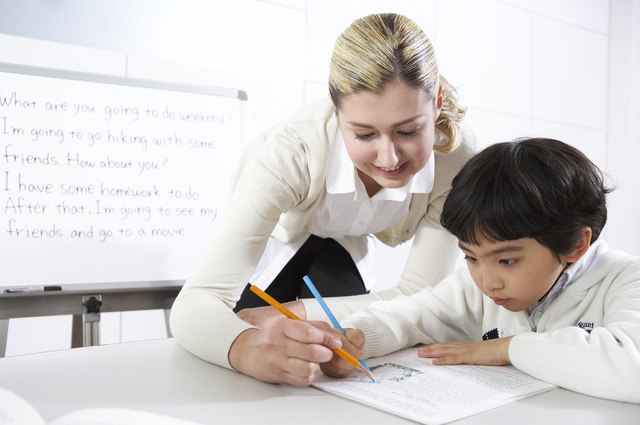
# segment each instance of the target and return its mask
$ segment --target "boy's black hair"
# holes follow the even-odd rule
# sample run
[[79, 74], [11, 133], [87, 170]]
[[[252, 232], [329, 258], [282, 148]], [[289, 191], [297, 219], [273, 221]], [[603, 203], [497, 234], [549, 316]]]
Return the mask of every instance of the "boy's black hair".
[[613, 190], [605, 187], [603, 173], [581, 151], [557, 140], [542, 138], [524, 138], [509, 142], [497, 143], [486, 148], [472, 157], [453, 180], [452, 189], [444, 204], [440, 220], [443, 226], [462, 242], [477, 245], [480, 237], [492, 241], [505, 241], [531, 237], [559, 256], [571, 253], [580, 239], [584, 226], [592, 229], [592, 243], [597, 240], [607, 220], [606, 194]]

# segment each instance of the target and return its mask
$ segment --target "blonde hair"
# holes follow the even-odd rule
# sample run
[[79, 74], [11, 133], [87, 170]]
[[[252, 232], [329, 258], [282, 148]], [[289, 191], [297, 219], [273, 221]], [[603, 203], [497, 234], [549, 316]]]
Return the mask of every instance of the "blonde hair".
[[438, 66], [431, 42], [419, 26], [405, 16], [391, 13], [370, 15], [356, 20], [337, 38], [331, 60], [329, 78], [329, 90], [334, 106], [338, 109], [342, 98], [363, 90], [379, 92], [383, 90], [386, 84], [394, 80], [401, 81], [413, 87], [423, 87], [430, 101], [437, 99], [439, 88], [443, 87], [443, 106], [435, 126], [448, 138], [445, 144], [434, 145], [434, 150], [444, 153], [454, 151], [460, 143], [460, 136], [457, 125], [465, 115], [467, 109], [458, 104], [457, 93], [444, 77], [439, 75]]

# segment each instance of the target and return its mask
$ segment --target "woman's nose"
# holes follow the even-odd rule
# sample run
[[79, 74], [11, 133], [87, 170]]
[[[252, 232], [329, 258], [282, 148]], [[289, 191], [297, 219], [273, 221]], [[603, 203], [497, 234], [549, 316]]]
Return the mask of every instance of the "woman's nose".
[[392, 168], [398, 165], [398, 160], [399, 160], [395, 145], [390, 138], [383, 138], [379, 140], [378, 153], [378, 166], [385, 168]]

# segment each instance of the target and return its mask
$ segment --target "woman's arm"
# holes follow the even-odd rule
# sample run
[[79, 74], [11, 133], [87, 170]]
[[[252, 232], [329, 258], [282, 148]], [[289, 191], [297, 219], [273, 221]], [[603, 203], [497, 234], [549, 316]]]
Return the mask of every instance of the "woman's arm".
[[297, 386], [309, 386], [319, 374], [320, 369], [319, 364], [330, 361], [334, 355], [332, 349], [341, 348], [342, 344], [339, 338], [333, 334], [330, 326], [323, 322], [314, 322], [298, 321], [285, 318], [280, 318], [265, 330], [250, 329], [240, 334], [231, 347], [229, 354], [229, 360], [232, 367], [236, 370], [265, 382], [280, 383], [286, 383]]
[[[296, 212], [302, 218], [312, 215], [316, 194], [313, 187], [321, 188], [323, 156], [329, 152], [327, 134], [331, 129], [328, 122], [331, 110], [320, 105], [312, 107], [308, 115], [315, 116], [316, 120], [305, 120], [299, 125], [290, 123], [273, 132], [246, 165], [235, 185], [233, 194], [227, 207], [218, 220], [212, 240], [198, 265], [183, 287], [172, 308], [171, 329], [178, 342], [192, 353], [206, 360], [231, 369], [230, 349], [238, 342], [244, 348], [241, 355], [255, 359], [256, 369], [247, 368], [234, 356], [236, 363], [246, 374], [278, 365], [261, 363], [266, 357], [260, 354], [267, 341], [264, 334], [274, 341], [274, 333], [284, 338], [289, 327], [298, 325], [286, 324], [263, 333], [236, 315], [232, 310], [260, 260], [268, 239], [285, 213]], [[317, 349], [322, 348], [313, 340], [308, 340], [309, 345]], [[304, 233], [299, 226], [293, 230]], [[258, 374], [257, 379], [265, 378]], [[301, 131], [295, 132], [293, 126]], [[284, 376], [282, 382], [288, 382]]]
[[244, 289], [261, 257], [267, 242], [281, 215], [300, 203], [306, 189], [309, 185], [306, 158], [298, 142], [291, 138], [284, 131], [263, 145], [252, 161], [247, 164], [236, 184], [228, 205], [216, 224], [213, 236], [201, 260], [185, 284], [172, 308], [171, 319], [172, 333], [185, 348], [204, 359], [226, 367], [230, 367], [227, 356], [229, 349], [239, 334], [253, 327], [236, 316], [232, 310]]

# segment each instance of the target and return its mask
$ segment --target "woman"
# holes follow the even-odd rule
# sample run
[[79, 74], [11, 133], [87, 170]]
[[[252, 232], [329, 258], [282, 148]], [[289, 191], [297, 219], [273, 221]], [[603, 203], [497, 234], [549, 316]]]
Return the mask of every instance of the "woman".
[[[301, 278], [307, 273], [323, 296], [351, 295], [350, 303], [334, 312], [339, 319], [376, 300], [414, 293], [426, 286], [433, 286], [452, 270], [457, 254], [456, 240], [439, 225], [439, 215], [452, 178], [472, 154], [473, 137], [459, 125], [466, 109], [458, 106], [454, 90], [439, 74], [433, 48], [423, 31], [408, 18], [394, 14], [377, 14], [356, 20], [337, 40], [332, 57], [329, 82], [330, 99], [305, 106], [246, 153], [230, 203], [216, 227], [216, 233], [199, 267], [186, 283], [172, 309], [171, 326], [173, 334], [186, 349], [208, 361], [237, 370], [265, 381], [308, 385], [319, 371], [318, 365], [339, 342], [326, 323], [279, 320], [279, 313], [271, 308], [246, 308], [260, 305], [244, 287], [254, 283], [281, 302], [292, 301], [287, 305], [302, 319], [327, 320], [315, 302], [293, 300], [309, 296]], [[415, 237], [400, 283], [389, 290], [370, 293], [373, 235], [392, 247]]]

